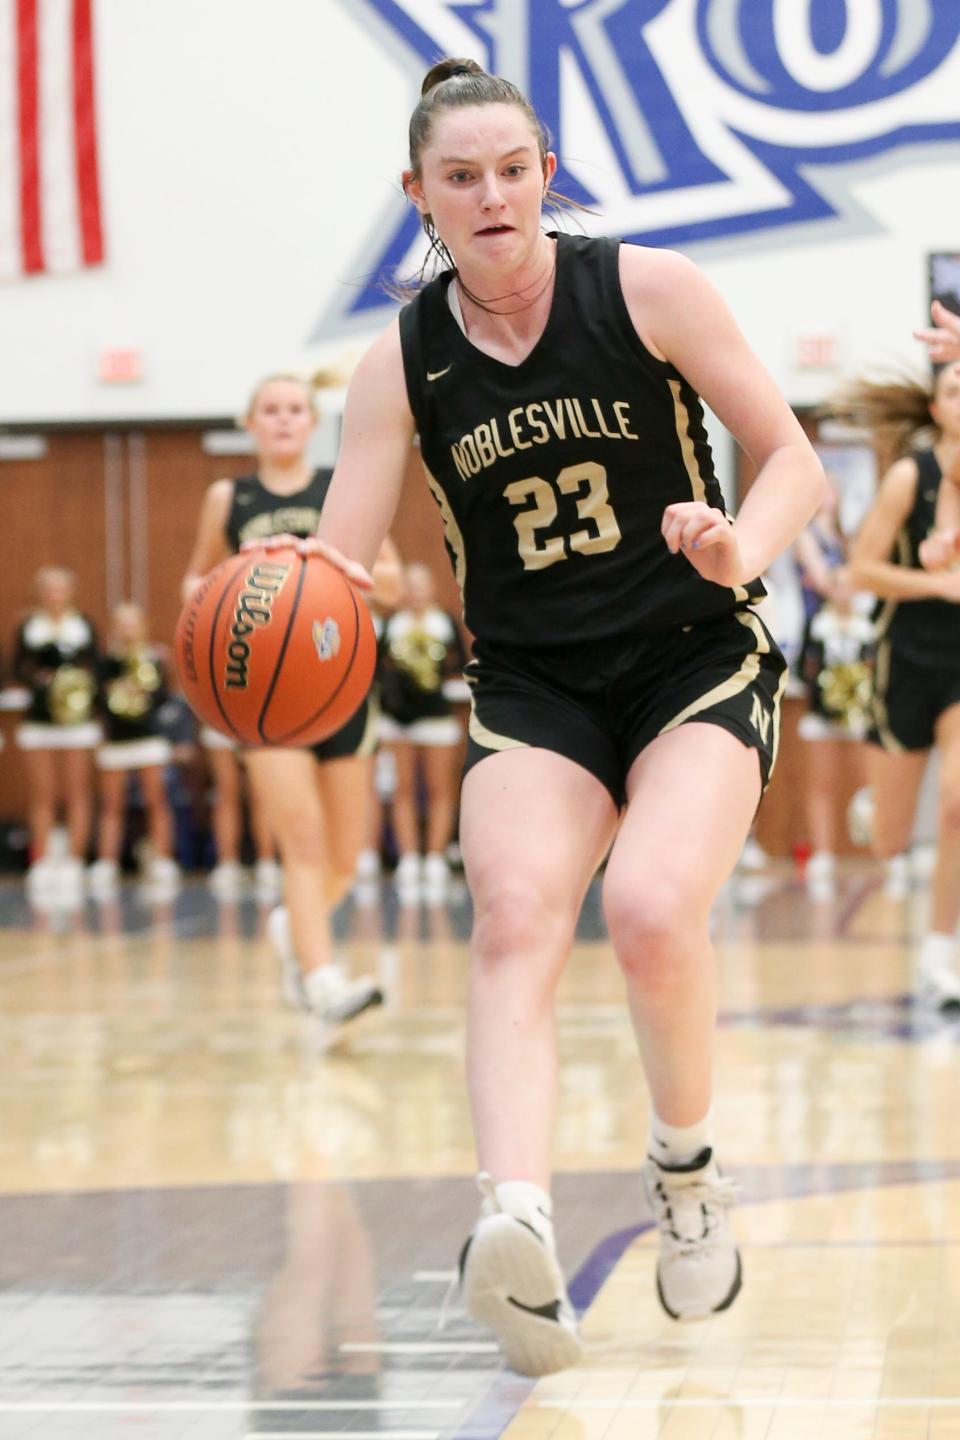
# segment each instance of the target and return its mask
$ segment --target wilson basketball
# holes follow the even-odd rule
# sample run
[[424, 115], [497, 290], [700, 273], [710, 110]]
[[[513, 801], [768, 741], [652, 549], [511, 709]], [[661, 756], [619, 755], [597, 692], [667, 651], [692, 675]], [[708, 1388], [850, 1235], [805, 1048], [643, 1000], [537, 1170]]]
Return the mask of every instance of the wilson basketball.
[[292, 548], [254, 550], [230, 557], [207, 576], [184, 607], [174, 634], [176, 662], [186, 697], [199, 719], [246, 745], [308, 746], [328, 738], [344, 725], [364, 701], [374, 674], [376, 638], [367, 606], [340, 570], [318, 555], [303, 556]]

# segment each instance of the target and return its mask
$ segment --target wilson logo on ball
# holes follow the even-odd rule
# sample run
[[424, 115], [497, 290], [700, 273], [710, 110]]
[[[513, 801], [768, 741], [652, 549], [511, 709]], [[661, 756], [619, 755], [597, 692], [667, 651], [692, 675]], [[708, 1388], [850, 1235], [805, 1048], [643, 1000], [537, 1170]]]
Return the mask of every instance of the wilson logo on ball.
[[259, 563], [254, 565], [245, 579], [245, 587], [238, 597], [230, 630], [231, 639], [227, 647], [227, 661], [225, 669], [225, 686], [229, 689], [245, 689], [248, 684], [248, 669], [250, 654], [250, 643], [247, 638], [255, 629], [269, 624], [273, 613], [272, 609], [273, 601], [282, 589], [290, 570], [290, 566]]
[[338, 656], [341, 646], [341, 637], [339, 627], [335, 619], [329, 617], [323, 621], [313, 621], [312, 636], [318, 658], [322, 661], [328, 661]]

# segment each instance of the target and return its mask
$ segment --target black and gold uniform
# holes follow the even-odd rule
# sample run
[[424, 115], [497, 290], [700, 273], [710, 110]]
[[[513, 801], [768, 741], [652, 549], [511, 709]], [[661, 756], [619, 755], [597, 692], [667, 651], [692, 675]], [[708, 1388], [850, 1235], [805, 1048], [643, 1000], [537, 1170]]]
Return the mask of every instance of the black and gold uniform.
[[558, 234], [554, 297], [546, 328], [530, 355], [518, 365], [508, 365], [474, 348], [462, 330], [450, 271], [432, 281], [400, 315], [406, 382], [430, 489], [438, 503], [476, 654], [466, 673], [474, 691], [467, 767], [494, 750], [532, 744], [559, 752], [595, 773], [620, 803], [629, 766], [652, 738], [690, 718], [720, 725], [759, 751], [765, 781], [774, 761], [784, 666], [775, 644], [748, 604], [764, 595], [761, 583], [731, 590], [702, 580], [683, 555], [670, 555], [661, 536], [662, 511], [673, 502], [699, 500], [723, 510], [698, 396], [672, 364], [658, 360], [644, 347], [630, 319], [619, 278], [619, 241]]
[[[238, 550], [242, 544], [280, 534], [291, 534], [303, 539], [315, 535], [332, 476], [332, 470], [317, 468], [303, 489], [291, 495], [280, 496], [268, 490], [256, 474], [235, 479], [232, 499], [225, 526], [227, 541], [232, 551]], [[318, 760], [324, 761], [371, 753], [376, 744], [376, 717], [374, 704], [369, 695], [348, 722], [328, 739], [308, 748]]]
[[[934, 744], [936, 721], [949, 706], [960, 703], [960, 605], [939, 599], [900, 601], [890, 599], [879, 602], [875, 618], [878, 640], [873, 708], [875, 724], [870, 738], [892, 752], [929, 749]], [[896, 538], [890, 563], [921, 569], [919, 544], [935, 529], [937, 500], [942, 479], [941, 467], [932, 449], [912, 453], [918, 476], [913, 506]]]
[[167, 764], [172, 757], [172, 746], [162, 731], [159, 717], [161, 709], [169, 695], [168, 671], [165, 653], [157, 646], [143, 644], [124, 651], [110, 650], [100, 658], [97, 668], [99, 703], [104, 739], [97, 758], [100, 769], [136, 770], [142, 766]]
[[56, 618], [43, 611], [35, 611], [22, 622], [16, 633], [12, 668], [15, 681], [30, 691], [29, 704], [17, 737], [20, 748], [92, 748], [99, 742], [100, 730], [95, 718], [96, 690], [97, 639], [92, 622], [79, 611], [69, 610]]
[[432, 604], [419, 614], [404, 608], [391, 614], [385, 622], [380, 642], [379, 676], [382, 717], [380, 728], [381, 738], [393, 740], [406, 740], [414, 744], [456, 744], [460, 738], [460, 728], [454, 714], [451, 690], [463, 686], [462, 678], [466, 659], [465, 649], [458, 625], [453, 617], [438, 606]]

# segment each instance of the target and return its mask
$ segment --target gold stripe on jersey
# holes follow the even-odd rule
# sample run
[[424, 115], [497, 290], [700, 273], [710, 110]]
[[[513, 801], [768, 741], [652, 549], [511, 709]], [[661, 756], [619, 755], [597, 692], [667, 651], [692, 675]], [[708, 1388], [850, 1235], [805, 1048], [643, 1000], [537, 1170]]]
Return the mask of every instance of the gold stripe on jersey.
[[741, 693], [752, 685], [759, 675], [761, 656], [770, 652], [770, 646], [763, 625], [752, 611], [735, 612], [737, 620], [752, 631], [756, 642], [756, 649], [745, 657], [736, 673], [694, 701], [660, 729], [659, 734], [667, 733], [703, 711]]
[[673, 398], [676, 430], [681, 449], [682, 459], [690, 481], [693, 500], [707, 503], [707, 495], [705, 483], [698, 464], [694, 444], [689, 432], [690, 413], [683, 401], [680, 382], [669, 378], [668, 382]]
[[468, 724], [468, 731], [470, 738], [485, 749], [495, 751], [504, 751], [516, 748], [530, 748], [528, 743], [517, 739], [499, 734], [491, 730], [480, 720], [476, 710], [475, 699], [471, 696], [471, 709]]
[[890, 639], [884, 639], [878, 646], [874, 679], [873, 712], [874, 722], [884, 750], [889, 753], [905, 753], [905, 748], [890, 731], [886, 700], [887, 692], [889, 687], [892, 647]]
[[443, 490], [426, 465], [421, 449], [421, 461], [428, 487], [439, 507], [444, 528], [446, 541], [454, 557], [454, 572], [461, 599], [461, 605], [465, 604], [464, 597], [467, 565], [465, 547], [461, 531]]
[[[888, 597], [883, 601], [875, 623], [875, 632], [878, 640], [887, 634], [900, 603], [896, 598]], [[893, 563], [905, 568], [911, 568], [911, 548], [908, 528], [904, 525], [898, 532], [895, 543], [895, 556]]]
[[[676, 429], [684, 465], [690, 482], [693, 501], [709, 503], [704, 479], [698, 464], [694, 444], [689, 432], [690, 414], [688, 407], [684, 404], [680, 382], [674, 379], [668, 380], [673, 400]], [[746, 603], [750, 598], [748, 589], [741, 586], [731, 587], [736, 604]], [[729, 524], [733, 524], [733, 518], [728, 516]]]

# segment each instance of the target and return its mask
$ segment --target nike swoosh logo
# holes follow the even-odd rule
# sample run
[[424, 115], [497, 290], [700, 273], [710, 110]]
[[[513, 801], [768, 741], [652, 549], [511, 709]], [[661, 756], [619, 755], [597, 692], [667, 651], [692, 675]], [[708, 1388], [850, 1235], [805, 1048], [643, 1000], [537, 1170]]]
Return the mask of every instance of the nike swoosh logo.
[[426, 372], [426, 380], [430, 382], [440, 378], [447, 373], [452, 367], [452, 362], [444, 369], [434, 372]]
[[507, 1296], [507, 1302], [520, 1310], [531, 1315], [558, 1323], [560, 1319], [561, 1305], [560, 1299], [556, 1299], [540, 1307], [529, 1306], [511, 1296]]

